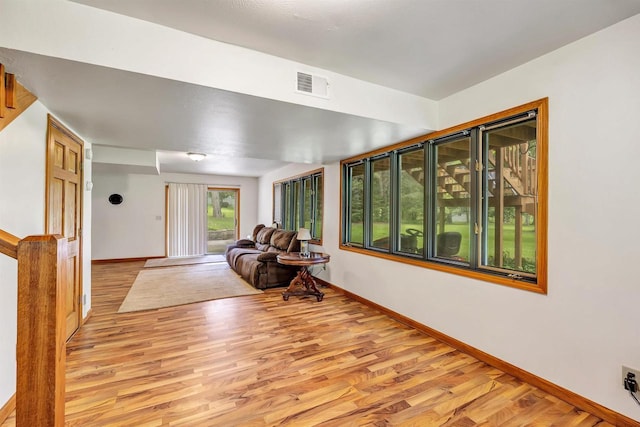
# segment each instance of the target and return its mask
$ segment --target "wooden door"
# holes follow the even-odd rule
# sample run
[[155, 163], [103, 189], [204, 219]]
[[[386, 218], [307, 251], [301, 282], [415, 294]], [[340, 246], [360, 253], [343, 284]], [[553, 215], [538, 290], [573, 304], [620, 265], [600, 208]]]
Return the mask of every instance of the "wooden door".
[[68, 239], [67, 277], [65, 287], [66, 338], [71, 337], [79, 327], [82, 314], [82, 285], [81, 281], [82, 259], [81, 229], [82, 225], [82, 194], [83, 142], [55, 119], [49, 115], [47, 145], [46, 234], [61, 234]]

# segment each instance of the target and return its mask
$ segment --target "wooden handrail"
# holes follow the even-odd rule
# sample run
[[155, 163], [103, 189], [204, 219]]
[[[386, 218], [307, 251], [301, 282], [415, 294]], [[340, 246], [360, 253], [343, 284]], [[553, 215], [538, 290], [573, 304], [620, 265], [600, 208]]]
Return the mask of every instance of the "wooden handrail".
[[7, 232], [0, 230], [0, 253], [4, 254], [13, 258], [17, 260], [17, 250], [18, 244], [20, 240], [19, 238]]

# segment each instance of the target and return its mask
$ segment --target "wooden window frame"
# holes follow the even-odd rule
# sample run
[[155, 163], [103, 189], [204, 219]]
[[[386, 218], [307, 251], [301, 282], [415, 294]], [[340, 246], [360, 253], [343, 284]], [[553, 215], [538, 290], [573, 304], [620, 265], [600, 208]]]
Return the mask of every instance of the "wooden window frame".
[[[543, 294], [547, 294], [547, 259], [548, 189], [548, 97], [429, 134], [346, 159], [341, 161], [341, 205], [340, 209], [341, 221], [340, 249], [444, 272]], [[536, 114], [536, 180], [537, 184], [536, 225], [536, 273], [534, 277], [523, 277], [517, 274], [507, 274], [505, 270], [497, 271], [476, 265], [470, 266], [457, 264], [453, 262], [442, 262], [429, 257], [426, 249], [421, 256], [399, 252], [392, 244], [388, 251], [375, 250], [369, 247], [365, 236], [363, 246], [349, 244], [346, 240], [350, 233], [349, 227], [350, 221], [345, 210], [350, 196], [347, 174], [350, 166], [387, 154], [393, 156], [400, 151], [419, 144], [426, 144], [430, 141], [473, 129], [480, 129], [484, 126], [524, 114], [534, 110]], [[390, 241], [399, 234], [397, 221], [392, 221], [392, 230], [390, 230]], [[433, 232], [426, 236], [429, 228], [425, 226], [425, 248], [429, 239], [430, 245], [434, 241]], [[432, 172], [434, 159], [430, 159], [425, 165], [425, 174]], [[369, 198], [370, 185], [364, 182], [365, 199]], [[364, 212], [365, 230], [367, 229], [370, 213]], [[392, 190], [392, 204], [397, 204], [397, 198], [393, 194], [397, 189]], [[428, 187], [425, 183], [425, 201], [429, 196]], [[477, 188], [474, 188], [475, 194], [485, 194]], [[390, 206], [392, 211], [397, 210], [397, 206]], [[425, 211], [425, 217], [430, 216], [431, 212]], [[371, 177], [365, 173], [365, 182]]]

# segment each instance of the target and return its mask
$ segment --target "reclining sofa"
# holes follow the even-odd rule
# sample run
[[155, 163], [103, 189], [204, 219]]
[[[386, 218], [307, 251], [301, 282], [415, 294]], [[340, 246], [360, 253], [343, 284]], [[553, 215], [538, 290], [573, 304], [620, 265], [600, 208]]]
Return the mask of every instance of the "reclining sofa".
[[289, 285], [290, 281], [296, 276], [297, 268], [277, 263], [277, 255], [282, 253], [299, 251], [299, 242], [297, 238], [297, 232], [268, 227], [261, 224], [253, 229], [252, 239], [242, 239], [227, 247], [225, 255], [229, 266], [245, 280], [257, 289], [264, 289], [273, 287]]

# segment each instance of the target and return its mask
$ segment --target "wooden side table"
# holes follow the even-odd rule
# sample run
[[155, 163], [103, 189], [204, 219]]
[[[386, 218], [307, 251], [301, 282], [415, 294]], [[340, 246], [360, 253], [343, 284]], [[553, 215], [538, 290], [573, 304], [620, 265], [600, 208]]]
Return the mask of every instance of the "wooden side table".
[[330, 255], [323, 253], [311, 252], [308, 257], [303, 257], [297, 252], [284, 253], [277, 256], [277, 261], [282, 264], [301, 267], [296, 277], [291, 281], [289, 287], [282, 293], [284, 301], [288, 301], [290, 296], [309, 295], [316, 296], [318, 302], [322, 301], [324, 294], [317, 289], [316, 282], [312, 275], [308, 272], [308, 267], [317, 264], [324, 264], [328, 263], [330, 259]]

